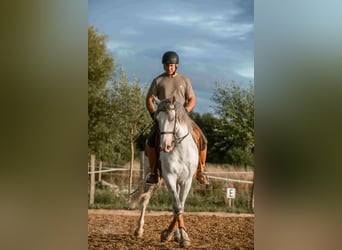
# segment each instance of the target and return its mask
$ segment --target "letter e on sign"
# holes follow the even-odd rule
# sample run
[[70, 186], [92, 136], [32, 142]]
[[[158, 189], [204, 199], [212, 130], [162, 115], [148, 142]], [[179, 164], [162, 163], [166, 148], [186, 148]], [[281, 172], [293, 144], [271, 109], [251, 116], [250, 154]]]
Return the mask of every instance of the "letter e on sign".
[[227, 198], [231, 199], [235, 199], [236, 189], [234, 188], [227, 188]]

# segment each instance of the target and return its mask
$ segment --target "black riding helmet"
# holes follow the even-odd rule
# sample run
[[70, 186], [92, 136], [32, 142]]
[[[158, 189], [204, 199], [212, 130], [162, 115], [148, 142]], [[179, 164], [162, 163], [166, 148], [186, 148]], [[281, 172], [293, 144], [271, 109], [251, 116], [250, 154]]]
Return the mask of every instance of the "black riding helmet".
[[167, 51], [169, 52], [165, 52], [162, 58], [162, 64], [179, 64], [179, 58], [176, 52], [172, 51]]

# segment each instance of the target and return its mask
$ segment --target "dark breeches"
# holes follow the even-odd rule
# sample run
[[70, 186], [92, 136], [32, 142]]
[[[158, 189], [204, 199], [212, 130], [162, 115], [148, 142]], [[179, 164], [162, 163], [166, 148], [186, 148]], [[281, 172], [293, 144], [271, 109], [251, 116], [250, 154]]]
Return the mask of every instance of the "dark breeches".
[[154, 148], [157, 147], [157, 135], [159, 132], [159, 128], [157, 123], [155, 122], [147, 139], [147, 143], [150, 147]]

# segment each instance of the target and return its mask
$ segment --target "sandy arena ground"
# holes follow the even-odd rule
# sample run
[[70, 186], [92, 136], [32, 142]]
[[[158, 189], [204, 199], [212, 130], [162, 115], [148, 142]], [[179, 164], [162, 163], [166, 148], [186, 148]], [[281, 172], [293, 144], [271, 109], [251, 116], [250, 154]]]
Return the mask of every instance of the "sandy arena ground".
[[[160, 232], [168, 226], [173, 217], [172, 212], [147, 211], [145, 217], [144, 238], [139, 239], [134, 236], [134, 231], [136, 227], [139, 214], [138, 210], [131, 211], [121, 210], [103, 210], [88, 210], [88, 250], [117, 249], [127, 249], [132, 250], [149, 249], [164, 250], [179, 249], [179, 243], [173, 242], [160, 242]], [[195, 213], [185, 212], [184, 217], [187, 232], [191, 241], [191, 246], [185, 249], [232, 250], [237, 250], [254, 249], [254, 215], [250, 214], [236, 214], [217, 212], [213, 213], [209, 212], [197, 212]]]

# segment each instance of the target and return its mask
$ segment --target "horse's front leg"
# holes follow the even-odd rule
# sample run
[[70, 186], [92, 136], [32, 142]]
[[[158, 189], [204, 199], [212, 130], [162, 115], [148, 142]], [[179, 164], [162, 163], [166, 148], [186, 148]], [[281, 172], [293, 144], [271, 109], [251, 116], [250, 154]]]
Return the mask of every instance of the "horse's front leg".
[[184, 183], [185, 184], [180, 185], [179, 195], [180, 209], [178, 214], [177, 215], [177, 220], [179, 227], [179, 239], [180, 247], [187, 247], [191, 245], [191, 244], [190, 240], [186, 231], [185, 222], [184, 224], [184, 219], [183, 215], [185, 202], [188, 194], [191, 187], [192, 179], [189, 180]]

